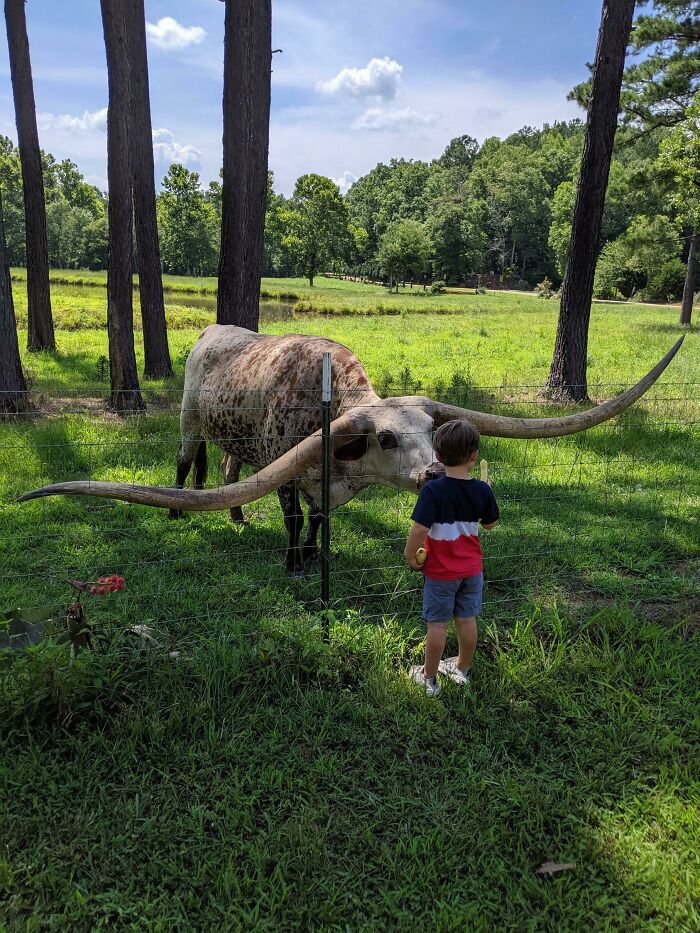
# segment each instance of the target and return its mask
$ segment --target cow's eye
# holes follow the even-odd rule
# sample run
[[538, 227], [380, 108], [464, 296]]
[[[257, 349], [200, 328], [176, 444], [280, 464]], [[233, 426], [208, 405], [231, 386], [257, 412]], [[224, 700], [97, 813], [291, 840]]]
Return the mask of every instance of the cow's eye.
[[363, 434], [354, 438], [343, 445], [336, 448], [334, 452], [335, 458], [341, 461], [349, 462], [358, 460], [367, 454], [369, 441], [367, 435]]
[[384, 450], [396, 449], [398, 446], [398, 441], [396, 435], [390, 431], [383, 431], [378, 434], [378, 440], [381, 448]]

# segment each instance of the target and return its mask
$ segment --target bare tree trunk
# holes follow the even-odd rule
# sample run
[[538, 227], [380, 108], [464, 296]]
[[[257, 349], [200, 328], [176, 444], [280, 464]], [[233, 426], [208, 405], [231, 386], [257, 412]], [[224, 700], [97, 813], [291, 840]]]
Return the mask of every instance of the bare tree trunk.
[[700, 244], [700, 234], [694, 231], [689, 243], [689, 248], [686, 271], [686, 277], [684, 287], [680, 319], [680, 324], [691, 324], [698, 259], [698, 247]]
[[127, 0], [126, 9], [127, 44], [130, 70], [131, 92], [130, 114], [132, 122], [131, 150], [133, 185], [133, 196], [144, 350], [144, 374], [151, 377], [171, 377], [173, 373], [168, 344], [157, 224], [152, 132], [144, 5], [144, 0]]
[[21, 364], [17, 334], [10, 272], [5, 243], [1, 193], [0, 196], [0, 414], [16, 414], [26, 410], [29, 406], [27, 386]]
[[25, 0], [5, 0], [5, 16], [8, 40], [11, 78], [13, 91], [18, 139], [22, 171], [26, 235], [28, 311], [28, 350], [37, 351], [55, 348], [54, 328], [52, 319], [48, 264], [45, 199], [41, 158], [38, 136], [30, 56], [25, 13]]
[[597, 45], [581, 166], [576, 195], [572, 229], [562, 290], [561, 305], [553, 358], [545, 390], [549, 396], [565, 401], [583, 401], [587, 399], [587, 354], [588, 332], [595, 271], [600, 245], [603, 212], [613, 146], [617, 124], [622, 76], [635, 5], [634, 0], [604, 0]]
[[218, 284], [217, 323], [238, 325], [257, 331], [259, 319], [259, 301], [267, 186], [271, 71], [271, 0], [226, 0], [223, 114], [224, 123], [223, 150], [222, 229]]
[[102, 18], [107, 59], [109, 98], [107, 133], [109, 198], [108, 202], [109, 248], [107, 285], [109, 354], [111, 391], [109, 405], [121, 414], [143, 410], [144, 406], [140, 391], [134, 347], [132, 268], [132, 223], [133, 219], [131, 181], [129, 123], [130, 92], [126, 43], [125, 0], [101, 0]]

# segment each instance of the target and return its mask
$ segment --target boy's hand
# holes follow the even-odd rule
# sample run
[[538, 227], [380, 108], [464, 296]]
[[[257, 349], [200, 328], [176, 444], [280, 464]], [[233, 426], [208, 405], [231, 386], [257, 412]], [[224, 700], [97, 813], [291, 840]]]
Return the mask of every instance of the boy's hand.
[[409, 534], [404, 551], [404, 557], [408, 565], [415, 571], [422, 571], [423, 567], [417, 560], [417, 551], [424, 546], [427, 533], [429, 529], [414, 522]]

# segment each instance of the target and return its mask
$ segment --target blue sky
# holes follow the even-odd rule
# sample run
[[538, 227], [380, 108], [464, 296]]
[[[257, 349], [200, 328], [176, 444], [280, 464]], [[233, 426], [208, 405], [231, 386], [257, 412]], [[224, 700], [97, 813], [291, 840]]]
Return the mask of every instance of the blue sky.
[[[520, 127], [581, 115], [565, 98], [568, 90], [586, 75], [585, 63], [593, 58], [601, 6], [600, 0], [504, 0], [493, 4], [461, 0], [274, 0], [273, 47], [285, 50], [274, 58], [270, 158], [278, 189], [289, 194], [298, 175], [314, 170], [345, 184], [392, 157], [433, 159], [454, 135], [502, 136]], [[221, 158], [221, 106], [224, 4], [215, 0], [146, 0], [157, 181], [175, 159], [200, 173], [205, 184], [217, 176]], [[58, 158], [71, 157], [92, 182], [106, 188], [106, 117], [107, 91], [103, 41], [98, 0], [27, 0], [27, 12], [41, 144]], [[0, 132], [16, 139], [5, 41], [0, 42]]]

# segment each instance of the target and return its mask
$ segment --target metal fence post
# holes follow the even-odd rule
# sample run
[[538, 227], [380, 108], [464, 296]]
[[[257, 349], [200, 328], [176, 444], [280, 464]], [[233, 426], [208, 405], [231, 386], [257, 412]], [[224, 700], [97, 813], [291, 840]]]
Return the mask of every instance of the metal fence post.
[[330, 621], [329, 616], [330, 594], [330, 491], [331, 449], [330, 438], [332, 383], [331, 375], [332, 369], [331, 352], [325, 352], [323, 356], [322, 403], [322, 494], [321, 498], [322, 524], [321, 547], [321, 595], [323, 610], [323, 637], [325, 642], [329, 641], [329, 633]]

